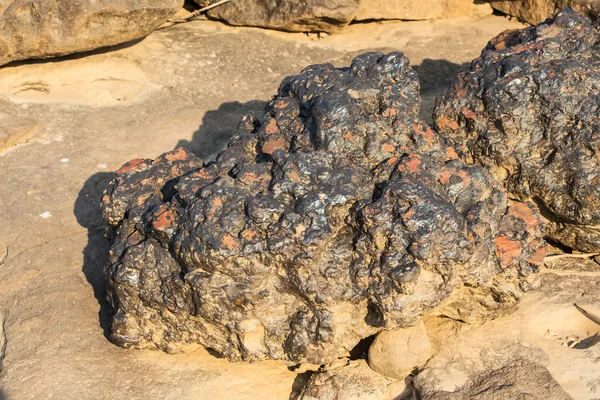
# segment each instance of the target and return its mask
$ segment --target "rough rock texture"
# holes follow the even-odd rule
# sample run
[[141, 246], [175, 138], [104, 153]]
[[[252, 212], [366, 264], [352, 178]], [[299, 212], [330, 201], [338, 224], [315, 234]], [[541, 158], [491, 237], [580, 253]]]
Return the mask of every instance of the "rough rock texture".
[[518, 18], [523, 21], [533, 24], [538, 24], [553, 16], [558, 10], [564, 7], [570, 7], [575, 10], [588, 13], [592, 15], [597, 15], [600, 11], [600, 1], [596, 0], [488, 0], [493, 8], [504, 13]]
[[184, 0], [111, 0], [99, 2], [92, 0], [73, 1], [69, 0], [46, 1], [40, 0], [0, 0], [0, 65], [15, 61], [33, 58], [45, 58], [92, 50], [98, 48], [127, 42], [146, 36], [179, 10]]
[[153, 160], [133, 160], [120, 169], [102, 200], [103, 215], [115, 230], [108, 272], [110, 301], [114, 310], [112, 338], [118, 345], [175, 350], [180, 343], [195, 342], [212, 348], [231, 360], [283, 359], [292, 363], [327, 364], [352, 349], [360, 340], [379, 331], [415, 325], [424, 312], [443, 305], [445, 316], [473, 322], [508, 312], [531, 283], [530, 275], [542, 262], [545, 253], [542, 226], [533, 208], [525, 203], [509, 203], [505, 192], [482, 167], [465, 165], [448, 145], [419, 119], [419, 82], [402, 53], [367, 53], [356, 58], [350, 68], [335, 69], [331, 64], [309, 66], [298, 76], [286, 78], [260, 120], [245, 116], [228, 148], [203, 169], [198, 159], [180, 148]]
[[544, 216], [549, 219], [546, 233], [549, 238], [577, 250], [600, 251], [600, 134], [599, 104], [600, 62], [598, 55], [599, 31], [587, 16], [565, 9], [551, 21], [532, 28], [504, 33], [492, 40], [468, 71], [458, 75], [449, 90], [438, 99], [434, 115], [435, 126], [440, 133], [450, 138], [461, 156], [468, 162], [483, 165], [502, 181], [510, 193], [518, 198], [536, 203]]
[[[28, 118], [17, 117], [6, 113], [0, 113], [0, 151], [1, 151], [18, 144], [27, 142], [36, 136], [36, 129], [38, 125], [36, 121]], [[2, 249], [0, 246], [0, 265], [2, 262]]]
[[384, 331], [378, 334], [369, 349], [368, 358], [369, 366], [374, 370], [389, 378], [396, 379], [404, 379], [416, 368], [423, 366], [429, 358], [431, 353], [431, 346], [424, 326], [422, 322], [413, 327], [391, 331]]
[[294, 0], [237, 0], [210, 10], [207, 14], [212, 18], [223, 20], [232, 25], [253, 26], [289, 31], [310, 32], [331, 32], [339, 30], [351, 22], [359, 7], [359, 0], [305, 0], [301, 2]]
[[473, 16], [482, 17], [492, 14], [492, 9], [488, 3], [476, 3], [472, 0], [448, 0], [444, 1], [436, 0], [361, 0], [361, 4], [354, 20], [386, 20], [390, 19], [409, 20], [426, 20], [431, 19], [454, 18], [465, 16]]
[[567, 394], [554, 379], [546, 368], [528, 361], [520, 360], [513, 363], [487, 371], [471, 378], [463, 387], [453, 392], [436, 391], [432, 392], [422, 385], [422, 381], [418, 379], [415, 381], [419, 399], [426, 400], [464, 400], [468, 399], [487, 400], [511, 399], [518, 400], [572, 400], [572, 397]]
[[1, 306], [0, 309], [0, 372], [2, 369], [4, 356], [5, 356], [6, 343], [6, 339], [4, 329], [5, 315], [5, 311]]
[[320, 373], [313, 374], [301, 392], [297, 400], [385, 400], [389, 399], [388, 392], [389, 381], [379, 374], [371, 369], [364, 360], [358, 360], [354, 361], [350, 361], [347, 365]]
[[[311, 0], [299, 2], [292, 0], [238, 0], [215, 8], [207, 13], [212, 18], [223, 20], [232, 25], [255, 26], [289, 31], [312, 32], [332, 32], [340, 30], [354, 20], [382, 20], [386, 19], [417, 20], [452, 18], [463, 16], [486, 16], [492, 14], [492, 9], [488, 3], [475, 4], [472, 0], [448, 0], [444, 1], [434, 0], [418, 1], [394, 0], [390, 1], [380, 0]], [[213, 1], [207, 0], [194, 0], [201, 6], [205, 6]]]

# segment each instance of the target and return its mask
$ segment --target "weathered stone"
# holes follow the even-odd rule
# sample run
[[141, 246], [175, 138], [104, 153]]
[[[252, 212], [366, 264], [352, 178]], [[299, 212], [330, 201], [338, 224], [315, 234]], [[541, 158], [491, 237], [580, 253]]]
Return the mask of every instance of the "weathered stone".
[[33, 58], [46, 58], [86, 51], [127, 42], [146, 36], [179, 10], [184, 0], [111, 0], [99, 2], [94, 0], [73, 1], [69, 0], [46, 1], [40, 0], [1, 0], [0, 5], [0, 65], [15, 61]]
[[[0, 113], [0, 151], [21, 143], [25, 143], [36, 136], [36, 128], [38, 125], [33, 119], [18, 117], [4, 113]], [[2, 257], [2, 248], [0, 245], [0, 262]]]
[[349, 68], [336, 69], [330, 64], [309, 66], [298, 76], [286, 78], [260, 120], [250, 116], [244, 118], [227, 149], [202, 169], [200, 160], [180, 148], [153, 160], [133, 160], [120, 169], [103, 198], [103, 216], [115, 229], [108, 272], [110, 301], [114, 309], [112, 339], [125, 347], [176, 349], [181, 343], [198, 342], [233, 360], [283, 359], [291, 363], [328, 364], [352, 349], [361, 339], [386, 329], [414, 326], [425, 312], [444, 306], [444, 313], [474, 322], [510, 311], [529, 284], [527, 278], [542, 262], [546, 250], [536, 212], [527, 204], [509, 202], [505, 192], [482, 167], [465, 165], [450, 146], [419, 119], [419, 82], [402, 53], [368, 53], [357, 57]]
[[408, 20], [421, 20], [451, 18], [455, 18], [463, 16], [475, 16], [480, 17], [491, 15], [493, 10], [488, 3], [476, 3], [472, 0], [448, 0], [444, 1], [436, 0], [361, 0], [361, 5], [355, 17], [356, 20], [387, 20], [391, 19]]
[[540, 211], [548, 220], [546, 235], [553, 240], [574, 249], [595, 252], [600, 250], [600, 158], [600, 119], [598, 109], [600, 94], [600, 58], [598, 54], [599, 30], [587, 16], [564, 8], [553, 20], [535, 27], [504, 33], [492, 40], [468, 71], [458, 75], [447, 92], [438, 99], [434, 113], [435, 126], [440, 133], [450, 138], [461, 156], [469, 163], [476, 163], [483, 166], [502, 182], [513, 196], [537, 204]]
[[600, 11], [600, 1], [596, 0], [488, 0], [493, 8], [504, 13], [518, 18], [533, 25], [541, 23], [550, 18], [560, 9], [567, 6], [577, 11], [584, 12], [597, 16]]
[[301, 392], [297, 400], [388, 400], [388, 386], [390, 382], [382, 376], [371, 369], [364, 360], [357, 360], [355, 361], [350, 361], [347, 365], [320, 373], [314, 373]]
[[0, 371], [2, 370], [3, 360], [5, 355], [6, 343], [6, 339], [4, 330], [5, 316], [5, 311], [1, 306], [0, 309]]
[[223, 20], [232, 25], [263, 27], [287, 31], [310, 32], [331, 32], [339, 30], [349, 24], [353, 19], [359, 7], [359, 0], [306, 0], [299, 2], [295, 0], [238, 0], [216, 7], [207, 13], [212, 18]]
[[369, 366], [374, 370], [389, 378], [396, 379], [405, 379], [415, 368], [423, 366], [429, 358], [431, 353], [431, 346], [423, 323], [419, 322], [416, 326], [399, 330], [389, 331], [384, 331], [378, 334], [369, 349], [368, 358]]
[[572, 400], [572, 397], [567, 394], [554, 379], [547, 369], [537, 364], [528, 361], [518, 360], [519, 361], [469, 377], [468, 382], [461, 388], [453, 392], [439, 391], [432, 391], [426, 386], [427, 381], [416, 378], [415, 383], [420, 400], [463, 400], [467, 399], [488, 400], [506, 399], [523, 400]]

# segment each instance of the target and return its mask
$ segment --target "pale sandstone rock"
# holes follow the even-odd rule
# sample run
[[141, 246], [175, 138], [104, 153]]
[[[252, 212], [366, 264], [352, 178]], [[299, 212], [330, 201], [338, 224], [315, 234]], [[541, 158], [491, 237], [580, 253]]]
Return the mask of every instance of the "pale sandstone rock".
[[106, 0], [101, 2], [92, 0], [73, 1], [69, 0], [44, 1], [39, 0], [0, 0], [0, 65], [15, 61], [33, 58], [46, 58], [87, 51], [107, 46], [128, 42], [145, 36], [157, 28], [181, 8], [184, 0]]
[[[4, 113], [0, 113], [0, 151], [21, 143], [25, 143], [32, 139], [36, 136], [36, 127], [39, 125], [33, 119], [17, 117]], [[0, 265], [2, 262], [3, 250], [0, 245]]]
[[506, 14], [516, 17], [521, 20], [533, 24], [538, 24], [553, 16], [560, 8], [568, 6], [575, 10], [597, 15], [600, 10], [600, 2], [596, 0], [504, 0], [498, 1], [494, 0], [490, 0], [490, 3], [493, 8]]
[[[339, 30], [351, 22], [359, 7], [359, 0], [307, 0], [300, 2], [293, 0], [238, 0], [215, 8], [209, 11], [208, 15], [212, 18], [223, 20], [232, 25], [245, 26], [254, 26], [289, 31], [331, 32]], [[196, 0], [200, 4], [204, 4], [205, 0]]]
[[455, 18], [463, 16], [476, 16], [480, 17], [491, 15], [493, 11], [489, 4], [477, 4], [472, 0], [366, 0], [362, 0], [360, 8], [355, 18], [357, 20], [384, 20], [388, 19], [411, 20], [444, 19], [442, 18]]
[[359, 360], [355, 361], [351, 361], [343, 367], [316, 374], [311, 377], [298, 398], [300, 400], [387, 400], [388, 385], [389, 381], [371, 369], [364, 360]]
[[537, 364], [528, 361], [518, 360], [516, 362], [470, 376], [466, 384], [458, 390], [452, 392], [440, 391], [430, 391], [423, 380], [416, 379], [418, 398], [425, 400], [462, 400], [467, 399], [490, 400], [506, 399], [523, 400], [572, 400], [572, 397], [567, 394], [554, 379], [547, 369]]
[[429, 358], [431, 353], [431, 345], [422, 322], [413, 327], [391, 331], [384, 331], [377, 335], [369, 350], [369, 364], [372, 369], [390, 378], [397, 379], [403, 379], [407, 376], [416, 368], [425, 364]]

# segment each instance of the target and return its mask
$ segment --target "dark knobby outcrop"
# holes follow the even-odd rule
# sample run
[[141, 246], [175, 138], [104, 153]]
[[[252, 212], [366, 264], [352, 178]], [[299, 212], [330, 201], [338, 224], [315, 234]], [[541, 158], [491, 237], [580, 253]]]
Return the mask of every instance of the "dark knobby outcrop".
[[114, 230], [108, 274], [110, 301], [114, 310], [112, 337], [118, 345], [176, 350], [181, 343], [201, 343], [231, 360], [283, 359], [291, 363], [327, 363], [348, 352], [362, 339], [382, 330], [415, 325], [425, 312], [433, 312], [468, 321], [482, 320], [509, 311], [532, 282], [530, 277], [545, 256], [542, 226], [534, 209], [525, 203], [510, 203], [505, 191], [483, 167], [464, 165], [453, 149], [419, 119], [420, 99], [418, 77], [402, 54], [367, 53], [356, 58], [349, 68], [336, 69], [330, 64], [309, 66], [298, 76], [286, 78], [260, 119], [245, 116], [227, 148], [212, 162], [205, 164], [181, 148], [151, 160], [133, 160], [120, 169], [102, 201], [103, 214]]
[[552, 20], [535, 27], [503, 33], [491, 41], [468, 71], [460, 74], [446, 93], [438, 99], [434, 115], [435, 126], [439, 133], [450, 138], [458, 152], [467, 162], [482, 165], [501, 181], [513, 196], [536, 203], [541, 213], [548, 219], [547, 237], [573, 249], [596, 252], [600, 250], [600, 79], [599, 27], [585, 15], [564, 9]]

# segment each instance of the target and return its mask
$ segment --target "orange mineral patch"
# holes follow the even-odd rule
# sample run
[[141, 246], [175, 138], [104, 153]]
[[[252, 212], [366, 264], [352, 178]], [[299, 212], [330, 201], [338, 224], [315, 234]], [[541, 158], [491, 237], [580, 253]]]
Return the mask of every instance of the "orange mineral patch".
[[128, 172], [135, 170], [141, 170], [142, 165], [145, 165], [145, 160], [140, 158], [138, 158], [130, 161], [123, 165], [116, 173], [116, 174], [120, 174]]
[[271, 118], [269, 122], [265, 128], [265, 132], [270, 135], [272, 135], [277, 133], [280, 131], [278, 125], [277, 126], [277, 121], [273, 118]]
[[165, 158], [170, 161], [174, 161], [183, 160], [189, 158], [189, 155], [185, 149], [181, 147], [180, 147], [175, 150], [171, 152], [165, 154]]
[[395, 146], [394, 146], [390, 144], [384, 144], [382, 147], [384, 151], [389, 152], [393, 152], [395, 150]]
[[540, 224], [540, 221], [534, 212], [532, 208], [530, 208], [528, 204], [523, 202], [518, 202], [511, 205], [509, 211], [509, 215], [511, 215], [526, 222], [527, 225], [534, 227]]
[[448, 147], [447, 150], [447, 155], [448, 159], [452, 160], [460, 158], [459, 157], [458, 155], [452, 147]]
[[521, 256], [522, 249], [521, 245], [519, 241], [512, 240], [504, 236], [500, 236], [492, 241], [497, 245], [496, 253], [500, 258], [501, 264], [503, 267], [507, 267], [511, 265], [514, 259]]
[[285, 149], [286, 143], [286, 142], [285, 138], [281, 137], [271, 137], [263, 144], [262, 148], [262, 152], [266, 154], [271, 154], [276, 150], [281, 150]]
[[222, 239], [221, 244], [223, 248], [233, 251], [237, 251], [239, 248], [239, 243], [237, 239], [236, 239], [232, 236], [228, 234], [225, 234]]
[[453, 130], [458, 130], [460, 126], [459, 125], [456, 121], [452, 121], [450, 120], [446, 117], [442, 117], [437, 121], [437, 125], [441, 128], [443, 129], [445, 128], [449, 128]]

